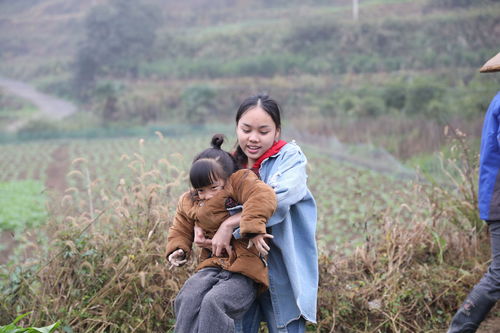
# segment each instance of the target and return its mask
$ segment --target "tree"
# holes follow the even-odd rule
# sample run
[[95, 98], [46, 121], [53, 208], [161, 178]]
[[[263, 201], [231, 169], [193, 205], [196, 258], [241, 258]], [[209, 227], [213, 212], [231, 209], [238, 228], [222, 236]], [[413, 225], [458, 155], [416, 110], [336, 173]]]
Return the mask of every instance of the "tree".
[[214, 108], [214, 100], [216, 93], [212, 87], [207, 85], [200, 84], [198, 85], [194, 85], [189, 87], [184, 90], [181, 97], [183, 106], [185, 110], [185, 114], [186, 120], [192, 124], [199, 125], [205, 124], [210, 115], [211, 112]]
[[112, 0], [107, 4], [99, 5], [90, 10], [85, 20], [85, 38], [78, 49], [76, 60], [75, 82], [79, 96], [84, 98], [93, 87], [96, 79], [99, 75], [132, 76], [137, 75], [138, 65], [148, 54], [154, 43], [159, 20], [155, 8], [144, 4], [139, 0], [134, 1], [124, 0]]

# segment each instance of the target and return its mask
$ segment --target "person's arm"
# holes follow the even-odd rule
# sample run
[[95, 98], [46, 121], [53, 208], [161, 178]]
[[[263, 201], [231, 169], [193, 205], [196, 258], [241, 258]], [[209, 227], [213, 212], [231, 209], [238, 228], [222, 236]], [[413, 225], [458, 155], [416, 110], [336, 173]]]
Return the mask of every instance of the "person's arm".
[[[276, 196], [273, 189], [262, 181], [250, 170], [240, 170], [231, 176], [230, 181], [231, 187], [231, 196], [239, 203], [243, 204], [243, 209], [241, 213], [232, 216], [222, 223], [212, 241], [212, 246], [213, 252], [217, 257], [225, 248], [228, 253], [231, 253], [230, 242], [235, 227], [240, 227], [240, 234], [244, 237], [253, 237], [266, 234], [266, 223], [276, 209]], [[256, 246], [261, 253], [266, 253], [264, 238], [271, 238], [267, 236], [256, 239]]]
[[240, 229], [240, 233], [242, 237], [252, 237], [256, 235], [266, 233], [266, 224], [268, 220], [273, 214], [276, 209], [277, 202], [274, 190], [268, 185], [262, 181], [250, 170], [241, 170], [231, 176], [232, 184], [232, 194], [236, 201], [243, 204], [243, 210], [241, 216], [239, 225]]
[[[279, 166], [277, 172], [270, 177], [267, 183], [273, 188], [276, 194], [277, 202], [277, 206], [276, 210], [267, 223], [267, 227], [280, 223], [283, 221], [291, 206], [304, 198], [308, 194], [306, 169], [307, 159], [297, 146], [297, 149], [286, 153]], [[231, 236], [228, 231], [232, 233], [234, 228], [238, 227], [241, 214], [237, 214], [229, 218], [222, 224], [213, 239], [217, 239], [217, 248], [228, 250], [232, 234]], [[223, 227], [230, 227], [227, 229]], [[236, 216], [238, 219], [236, 222]]]
[[[184, 194], [180, 199], [177, 207], [172, 226], [169, 229], [167, 238], [166, 255], [167, 259], [175, 258], [179, 262], [183, 260], [183, 255], [186, 259], [191, 251], [192, 244], [194, 237], [194, 221], [188, 218], [185, 212], [186, 207], [188, 203], [186, 200], [189, 200], [189, 194]], [[176, 250], [180, 249], [184, 252], [182, 253]], [[177, 251], [174, 256], [170, 256], [176, 251]]]
[[[500, 124], [500, 91], [494, 98], [490, 104], [489, 108], [492, 108], [498, 122]], [[497, 129], [497, 143], [500, 147], [500, 126]]]
[[220, 256], [224, 249], [230, 255], [232, 254], [232, 250], [230, 244], [231, 239], [233, 231], [239, 224], [242, 213], [238, 213], [231, 216], [224, 221], [219, 227], [211, 241], [212, 247], [212, 253], [216, 256]]
[[250, 247], [255, 246], [258, 251], [260, 255], [264, 256], [268, 255], [268, 253], [270, 249], [269, 245], [266, 243], [265, 239], [269, 238], [270, 239], [274, 238], [275, 237], [271, 235], [266, 233], [264, 234], [260, 234], [253, 237], [249, 240], [249, 243], [247, 248], [252, 248]]
[[297, 146], [297, 149], [286, 152], [282, 158], [276, 172], [270, 176], [267, 182], [275, 191], [277, 198], [277, 208], [275, 212], [269, 220], [267, 226], [269, 227], [282, 222], [285, 218], [289, 211], [291, 206], [302, 200], [308, 194], [307, 181], [307, 174], [306, 172], [307, 160], [305, 156]]
[[195, 245], [201, 248], [205, 248], [211, 250], [212, 248], [212, 240], [208, 238], [206, 238], [203, 229], [195, 224], [194, 229], [194, 241], [193, 241]]

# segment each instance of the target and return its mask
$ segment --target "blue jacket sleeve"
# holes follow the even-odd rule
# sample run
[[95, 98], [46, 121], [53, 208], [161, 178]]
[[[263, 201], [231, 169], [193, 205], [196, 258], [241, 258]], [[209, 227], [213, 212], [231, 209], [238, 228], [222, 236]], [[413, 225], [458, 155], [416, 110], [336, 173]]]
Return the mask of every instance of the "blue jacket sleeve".
[[298, 149], [296, 149], [285, 153], [280, 161], [275, 173], [271, 175], [267, 181], [268, 184], [274, 189], [277, 196], [277, 208], [275, 212], [266, 225], [269, 227], [282, 222], [286, 218], [291, 206], [302, 200], [308, 194], [306, 168], [307, 160], [304, 154]]
[[497, 143], [500, 147], [500, 125], [499, 127], [500, 121], [500, 93], [498, 94], [497, 94], [492, 103], [493, 110], [497, 123], [497, 130], [496, 135], [497, 139]]

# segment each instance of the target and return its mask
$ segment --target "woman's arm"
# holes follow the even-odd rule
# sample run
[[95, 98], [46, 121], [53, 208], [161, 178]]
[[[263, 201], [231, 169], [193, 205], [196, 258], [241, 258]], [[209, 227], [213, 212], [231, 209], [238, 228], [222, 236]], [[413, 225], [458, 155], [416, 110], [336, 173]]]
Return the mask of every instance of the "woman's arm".
[[235, 200], [243, 205], [243, 209], [239, 225], [241, 237], [251, 237], [260, 234], [266, 234], [266, 223], [273, 214], [276, 209], [277, 203], [275, 191], [268, 185], [259, 179], [256, 174], [249, 170], [241, 170], [231, 175], [232, 195]]
[[239, 225], [241, 217], [241, 212], [227, 218], [220, 226], [211, 241], [212, 247], [212, 253], [216, 256], [220, 256], [223, 250], [226, 250], [229, 255], [231, 255], [232, 251], [230, 243], [232, 236], [233, 230]]
[[297, 149], [288, 152], [283, 157], [275, 173], [268, 178], [267, 182], [275, 191], [278, 203], [276, 211], [270, 219], [267, 224], [268, 227], [282, 222], [288, 213], [291, 206], [302, 200], [308, 193], [306, 168], [307, 164], [307, 159], [298, 146]]

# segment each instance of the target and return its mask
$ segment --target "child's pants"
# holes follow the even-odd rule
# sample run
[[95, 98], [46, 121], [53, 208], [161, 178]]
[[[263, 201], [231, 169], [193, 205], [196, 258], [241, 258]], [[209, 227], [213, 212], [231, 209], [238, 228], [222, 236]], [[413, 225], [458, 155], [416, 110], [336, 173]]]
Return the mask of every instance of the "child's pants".
[[243, 275], [227, 271], [219, 268], [209, 267], [201, 270], [196, 273], [187, 280], [177, 296], [175, 302], [176, 323], [175, 328], [175, 333], [233, 333], [235, 329], [234, 320], [242, 318], [244, 314], [256, 298], [257, 290], [257, 284], [251, 279]]

